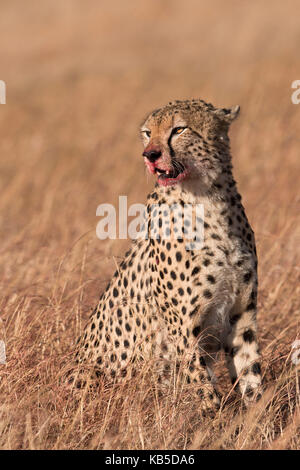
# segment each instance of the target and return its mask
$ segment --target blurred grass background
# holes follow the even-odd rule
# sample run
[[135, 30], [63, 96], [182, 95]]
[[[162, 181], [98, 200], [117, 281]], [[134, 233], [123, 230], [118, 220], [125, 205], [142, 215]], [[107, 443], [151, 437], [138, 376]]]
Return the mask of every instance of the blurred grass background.
[[[7, 105], [0, 105], [0, 325], [7, 349], [7, 365], [0, 368], [0, 447], [5, 448], [183, 448], [190, 446], [213, 448], [218, 441], [218, 448], [297, 448], [299, 427], [297, 370], [290, 362], [291, 345], [299, 333], [299, 177], [300, 106], [291, 103], [291, 83], [300, 77], [300, 54], [299, 2], [218, 0], [181, 2], [177, 0], [132, 1], [26, 0], [2, 0], [0, 20], [0, 77], [7, 85]], [[206, 433], [188, 396], [173, 409], [169, 401], [153, 403], [146, 393], [143, 399], [133, 384], [127, 389], [105, 391], [92, 400], [84, 394], [79, 406], [56, 384], [60, 369], [84, 323], [129, 242], [96, 239], [96, 207], [103, 202], [117, 204], [119, 195], [128, 195], [128, 203], [143, 202], [154, 182], [145, 177], [137, 128], [148, 111], [173, 99], [199, 97], [219, 107], [241, 104], [241, 115], [231, 132], [234, 170], [247, 212], [256, 235], [259, 259], [259, 316], [260, 338], [270, 396], [257, 415], [236, 415], [237, 404], [226, 408]], [[219, 430], [226, 433], [229, 416], [253, 424], [250, 430], [217, 439]], [[117, 405], [123, 399], [120, 415], [112, 411]], [[130, 390], [132, 406], [126, 402]], [[222, 388], [230, 392], [225, 380]]]

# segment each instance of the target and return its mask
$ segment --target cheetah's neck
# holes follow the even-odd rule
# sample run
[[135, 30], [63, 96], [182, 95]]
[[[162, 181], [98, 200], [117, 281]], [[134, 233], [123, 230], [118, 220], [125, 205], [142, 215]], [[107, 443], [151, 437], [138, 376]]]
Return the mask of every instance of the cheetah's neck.
[[[166, 188], [161, 186], [156, 185], [155, 190], [150, 196], [150, 200], [156, 199], [153, 202], [160, 204], [193, 204], [191, 205], [199, 204], [203, 205], [204, 211], [204, 220], [219, 232], [227, 235], [228, 239], [234, 246], [237, 244], [243, 246], [249, 242], [246, 238], [248, 235], [248, 230], [251, 230], [241, 200], [231, 169], [227, 168], [219, 177], [209, 188], [203, 187], [199, 181], [192, 180], [187, 184], [178, 185]], [[240, 223], [246, 226], [241, 228]]]

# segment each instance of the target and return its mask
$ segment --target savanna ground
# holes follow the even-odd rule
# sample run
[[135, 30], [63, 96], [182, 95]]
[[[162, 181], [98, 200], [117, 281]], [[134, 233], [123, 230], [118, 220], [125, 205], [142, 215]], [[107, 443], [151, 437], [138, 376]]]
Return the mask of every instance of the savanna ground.
[[[299, 286], [299, 173], [300, 106], [291, 103], [291, 82], [300, 78], [300, 55], [299, 2], [285, 1], [245, 2], [233, 1], [129, 1], [32, 1], [3, 0], [1, 4], [0, 77], [7, 84], [7, 105], [0, 105], [0, 204], [1, 334], [7, 349], [7, 364], [0, 366], [0, 449], [293, 449], [300, 448], [299, 370], [292, 360], [292, 344], [300, 336]], [[128, 203], [143, 202], [153, 182], [145, 176], [137, 130], [139, 124], [148, 111], [171, 100], [198, 96], [220, 107], [241, 104], [242, 114], [231, 130], [234, 168], [248, 216], [255, 231], [259, 258], [259, 333], [266, 391], [260, 403], [246, 411], [232, 390], [221, 356], [218, 371], [223, 399], [221, 411], [213, 418], [200, 418], [197, 403], [192, 400], [188, 389], [174, 386], [161, 397], [151, 377], [151, 364], [147, 364], [131, 382], [118, 386], [101, 383], [98, 390], [70, 393], [59, 380], [72, 355], [73, 344], [130, 241], [100, 241], [96, 236], [96, 207], [103, 202], [117, 204], [119, 195], [128, 195]]]

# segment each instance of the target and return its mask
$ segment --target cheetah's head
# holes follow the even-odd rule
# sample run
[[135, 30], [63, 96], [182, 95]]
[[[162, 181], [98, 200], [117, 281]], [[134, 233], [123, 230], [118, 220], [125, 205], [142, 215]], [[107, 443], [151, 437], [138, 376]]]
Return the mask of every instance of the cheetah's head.
[[146, 119], [141, 128], [141, 134], [144, 147], [143, 155], [145, 164], [151, 174], [155, 174], [160, 185], [167, 186], [185, 182], [191, 180], [199, 180], [206, 185], [212, 184], [220, 174], [231, 166], [230, 160], [228, 130], [231, 122], [238, 116], [240, 107], [236, 106], [228, 109], [220, 109], [199, 99], [195, 100], [179, 101], [172, 102], [165, 106], [152, 112]]

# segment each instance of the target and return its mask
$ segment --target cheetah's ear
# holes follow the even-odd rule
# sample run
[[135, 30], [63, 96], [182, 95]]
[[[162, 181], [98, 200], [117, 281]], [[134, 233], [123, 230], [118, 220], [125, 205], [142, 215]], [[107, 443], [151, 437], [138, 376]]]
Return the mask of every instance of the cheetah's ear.
[[240, 110], [240, 106], [238, 105], [228, 108], [216, 109], [215, 114], [221, 119], [229, 123], [230, 124], [239, 114]]

